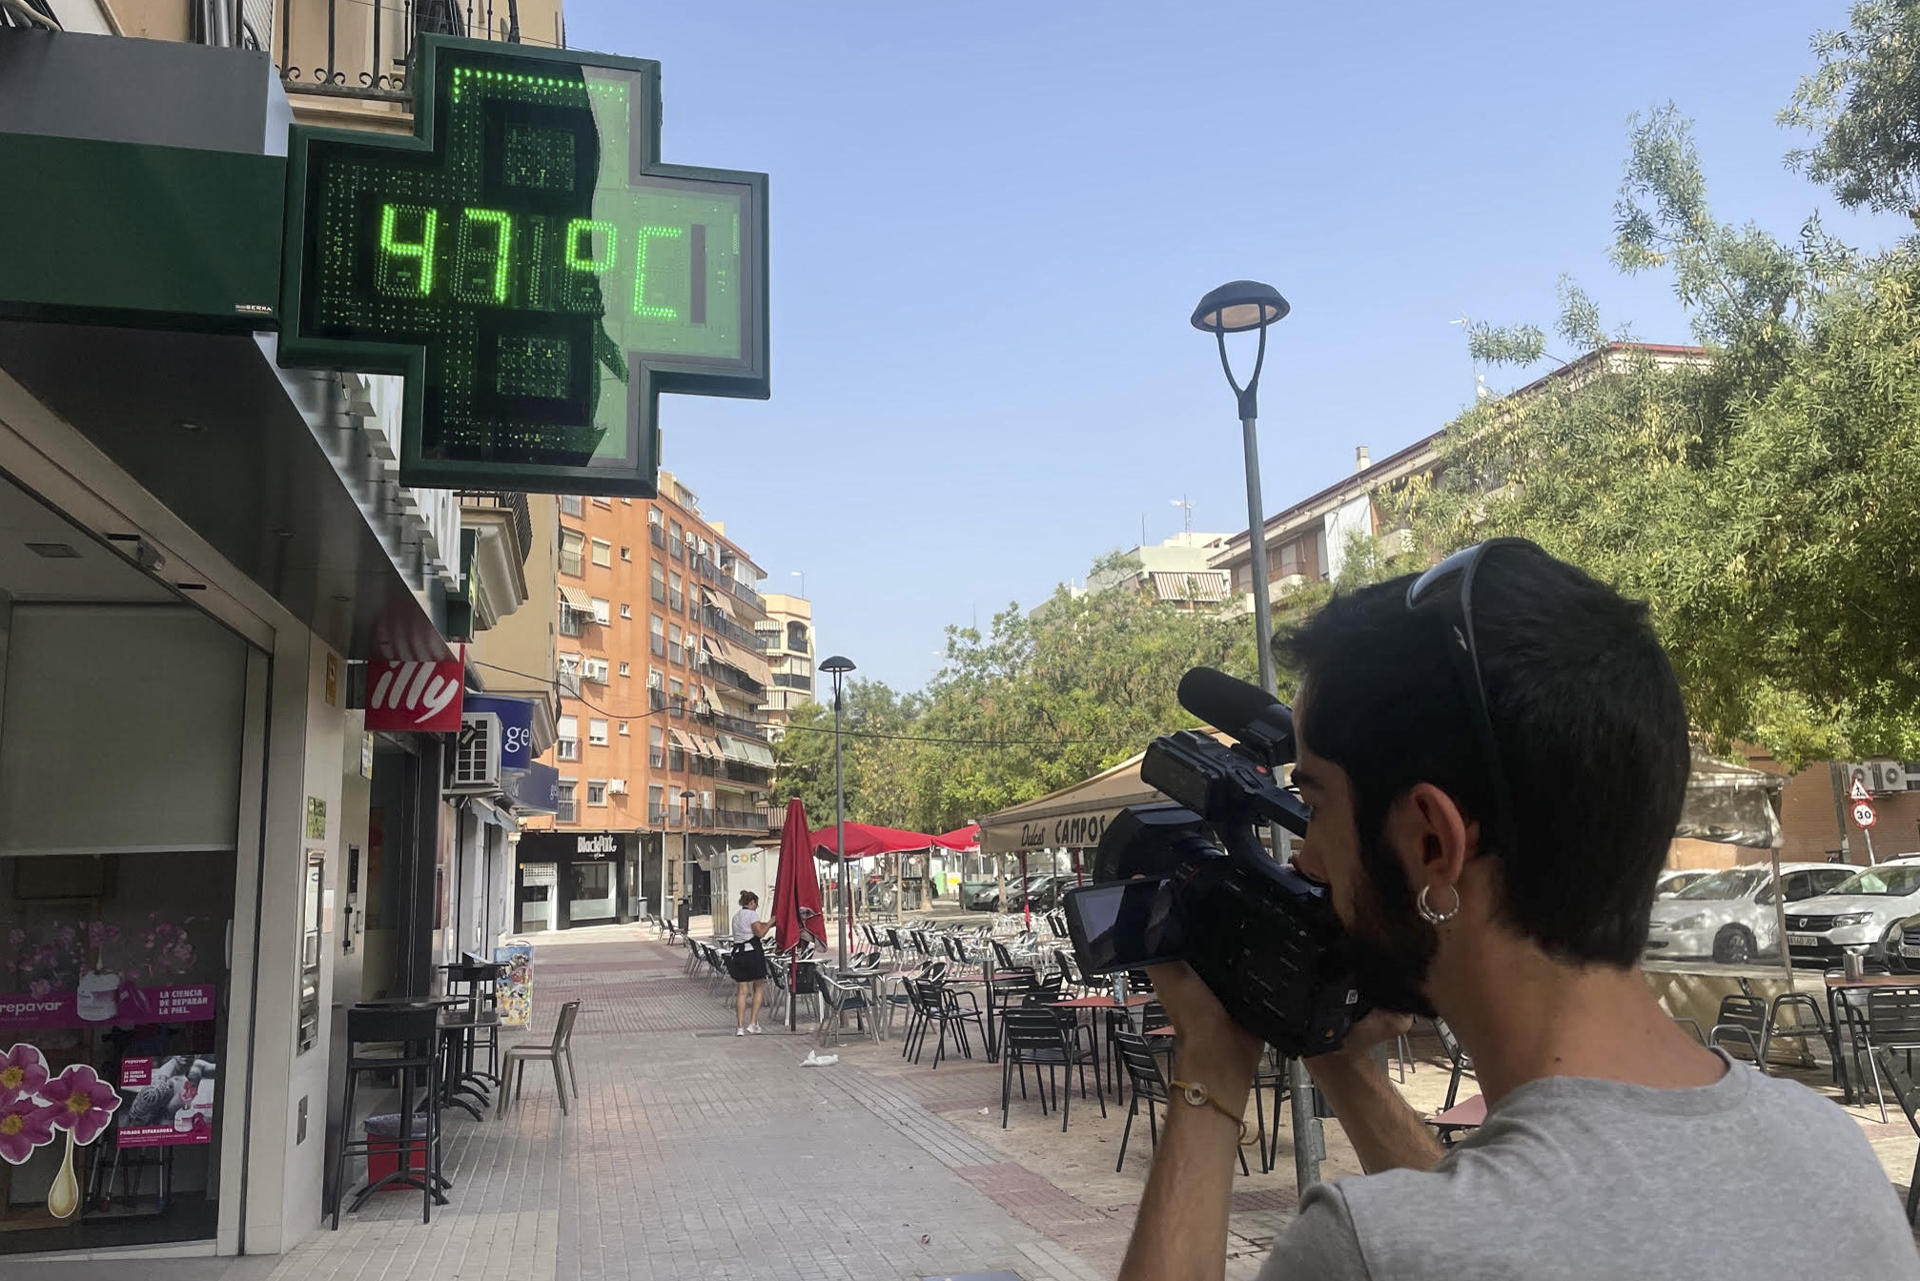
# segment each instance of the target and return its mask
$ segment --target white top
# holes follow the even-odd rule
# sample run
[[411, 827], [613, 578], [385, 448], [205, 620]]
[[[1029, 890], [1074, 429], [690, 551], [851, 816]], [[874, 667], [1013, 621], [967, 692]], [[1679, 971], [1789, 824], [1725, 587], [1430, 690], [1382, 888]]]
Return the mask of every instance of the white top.
[[759, 915], [756, 909], [742, 908], [735, 913], [732, 919], [731, 934], [733, 942], [748, 942], [755, 938], [753, 927], [759, 920]]

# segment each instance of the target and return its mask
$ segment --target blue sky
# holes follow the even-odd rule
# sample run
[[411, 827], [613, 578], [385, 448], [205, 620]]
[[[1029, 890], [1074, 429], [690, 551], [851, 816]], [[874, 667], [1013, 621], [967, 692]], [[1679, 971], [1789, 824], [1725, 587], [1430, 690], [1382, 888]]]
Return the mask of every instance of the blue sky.
[[1888, 223], [1834, 213], [1831, 200], [1781, 164], [1796, 139], [1772, 121], [1812, 62], [1808, 37], [1846, 20], [1839, 0], [1700, 5], [1621, 0], [1606, 6], [1051, 3], [640, 5], [582, 0], [568, 5], [570, 44], [662, 61], [665, 160], [770, 173], [773, 400], [662, 399], [665, 459], [784, 589], [804, 570], [824, 652], [847, 653], [866, 675], [913, 688], [938, 668], [945, 625], [987, 621], [1012, 600], [1029, 606], [1105, 551], [1178, 531], [1184, 494], [1200, 530], [1246, 527], [1238, 429], [1212, 344], [1186, 321], [1209, 287], [1243, 275], [1274, 283], [1295, 308], [1276, 331], [1262, 388], [1262, 472], [1269, 513], [1350, 471], [1358, 444], [1378, 458], [1434, 430], [1471, 398], [1473, 373], [1457, 317], [1551, 325], [1556, 277], [1568, 271], [1600, 301], [1604, 321], [1652, 342], [1690, 339], [1663, 278], [1620, 278], [1605, 263], [1629, 113], [1672, 99], [1694, 120], [1717, 213], [1790, 235], [1814, 208], [1855, 244], [1890, 239]]

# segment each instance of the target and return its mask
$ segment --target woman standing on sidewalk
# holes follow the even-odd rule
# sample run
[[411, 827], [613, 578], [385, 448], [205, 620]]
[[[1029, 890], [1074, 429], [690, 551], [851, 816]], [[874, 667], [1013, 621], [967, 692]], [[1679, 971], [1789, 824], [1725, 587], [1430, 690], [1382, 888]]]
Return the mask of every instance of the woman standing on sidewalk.
[[[741, 891], [738, 908], [732, 919], [733, 950], [728, 959], [729, 972], [736, 982], [736, 1036], [762, 1033], [757, 1016], [764, 1002], [767, 965], [762, 939], [774, 926], [760, 920], [758, 915], [759, 899], [752, 891]], [[751, 996], [751, 1018], [748, 1010]]]

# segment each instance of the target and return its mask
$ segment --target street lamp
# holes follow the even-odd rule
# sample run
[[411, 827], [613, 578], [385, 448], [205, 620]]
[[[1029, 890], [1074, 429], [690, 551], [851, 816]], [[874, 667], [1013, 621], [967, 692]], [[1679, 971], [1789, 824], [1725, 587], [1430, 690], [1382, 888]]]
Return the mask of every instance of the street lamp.
[[[1242, 430], [1248, 506], [1251, 570], [1260, 684], [1271, 695], [1278, 691], [1272, 645], [1268, 564], [1256, 434], [1258, 382], [1263, 369], [1268, 327], [1289, 315], [1290, 305], [1274, 287], [1252, 280], [1235, 280], [1210, 291], [1199, 302], [1190, 319], [1192, 326], [1216, 337], [1223, 372], [1236, 395]], [[1295, 1058], [1290, 1069], [1296, 1179], [1300, 1192], [1319, 1180], [1317, 1155], [1322, 1146], [1321, 1125], [1314, 1112], [1311, 1079], [1301, 1060]], [[1258, 330], [1256, 360], [1244, 386], [1236, 379], [1226, 350], [1225, 335]]]
[[691, 898], [691, 873], [694, 863], [691, 851], [691, 830], [692, 820], [691, 801], [697, 797], [697, 793], [692, 790], [682, 790], [679, 794], [682, 804], [683, 828], [683, 896], [690, 904]]
[[820, 669], [831, 675], [833, 684], [835, 783], [836, 789], [836, 853], [838, 858], [839, 910], [839, 967], [844, 972], [848, 964], [848, 924], [850, 912], [850, 890], [845, 862], [845, 829], [842, 738], [842, 682], [845, 674], [856, 669], [856, 665], [847, 657], [836, 655], [825, 660]]

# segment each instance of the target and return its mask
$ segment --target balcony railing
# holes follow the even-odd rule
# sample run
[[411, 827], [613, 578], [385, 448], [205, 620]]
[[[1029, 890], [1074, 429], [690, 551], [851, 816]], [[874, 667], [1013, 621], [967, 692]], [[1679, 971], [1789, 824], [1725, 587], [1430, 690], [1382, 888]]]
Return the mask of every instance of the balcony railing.
[[716, 710], [699, 718], [705, 723], [720, 729], [764, 742], [767, 728], [765, 723], [736, 716]]
[[717, 609], [705, 606], [699, 613], [700, 619], [706, 626], [728, 638], [759, 653], [765, 653], [771, 643], [771, 639], [739, 624]]
[[663, 688], [655, 687], [650, 687], [648, 692], [649, 698], [650, 711], [656, 711], [665, 710], [668, 705], [668, 694]]
[[479, 40], [518, 43], [522, 41], [516, 0], [356, 0], [286, 0], [281, 9], [277, 65], [288, 93], [411, 103], [410, 79], [420, 36], [442, 34]]
[[811, 693], [814, 687], [814, 681], [812, 675], [797, 675], [785, 673], [774, 673], [773, 678], [773, 684], [778, 687], [799, 690]]
[[732, 781], [743, 783], [758, 787], [770, 786], [771, 780], [771, 771], [765, 767], [733, 761], [725, 761], [722, 766], [719, 777]]
[[653, 546], [660, 549], [666, 549], [666, 537], [662, 528], [658, 525], [649, 525], [649, 537]]
[[718, 662], [708, 662], [704, 668], [707, 673], [725, 684], [741, 691], [757, 701], [764, 698], [766, 690], [764, 686], [727, 664]]

